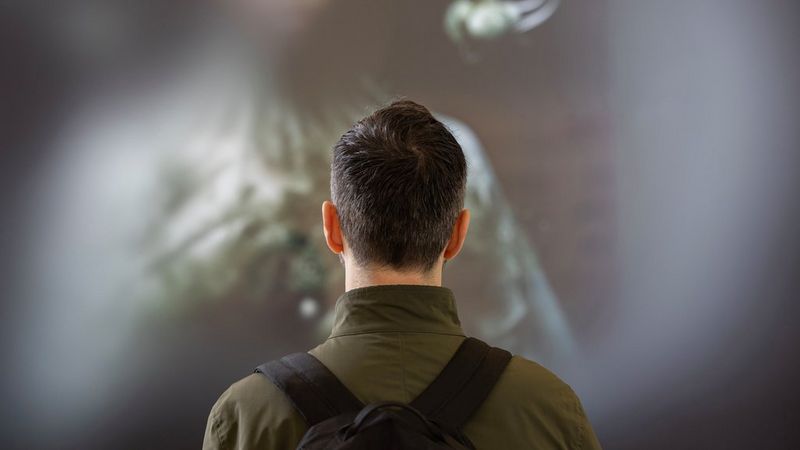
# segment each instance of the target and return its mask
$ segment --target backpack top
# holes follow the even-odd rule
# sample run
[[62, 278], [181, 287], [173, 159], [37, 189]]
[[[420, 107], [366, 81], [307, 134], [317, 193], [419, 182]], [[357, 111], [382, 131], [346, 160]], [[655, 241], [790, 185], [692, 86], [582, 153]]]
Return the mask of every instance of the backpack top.
[[466, 338], [439, 375], [421, 394], [408, 405], [394, 402], [382, 402], [365, 405], [356, 398], [327, 367], [308, 353], [296, 353], [261, 365], [254, 370], [265, 375], [282, 390], [310, 427], [297, 449], [417, 448], [442, 449], [470, 449], [475, 448], [460, 430], [487, 397], [510, 360], [511, 353], [491, 346], [475, 338]]

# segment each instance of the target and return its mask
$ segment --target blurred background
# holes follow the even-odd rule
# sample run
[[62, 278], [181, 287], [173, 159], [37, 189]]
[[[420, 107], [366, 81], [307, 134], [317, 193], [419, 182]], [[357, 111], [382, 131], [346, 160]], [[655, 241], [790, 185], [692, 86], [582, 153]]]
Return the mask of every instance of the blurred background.
[[796, 448], [798, 412], [797, 290], [800, 271], [797, 182], [800, 177], [800, 5], [793, 1], [455, 0], [248, 0], [216, 1], [31, 0], [5, 3], [0, 10], [0, 115], [0, 270], [1, 448], [128, 448], [199, 449], [209, 410], [222, 391], [267, 359], [316, 346], [329, 332], [332, 305], [344, 289], [343, 269], [321, 240], [320, 203], [328, 197], [330, 148], [355, 120], [400, 95], [425, 104], [454, 131], [470, 163], [467, 205], [474, 214], [466, 249], [445, 268], [445, 285], [454, 290], [466, 331], [538, 361], [557, 373], [577, 391], [605, 449]]

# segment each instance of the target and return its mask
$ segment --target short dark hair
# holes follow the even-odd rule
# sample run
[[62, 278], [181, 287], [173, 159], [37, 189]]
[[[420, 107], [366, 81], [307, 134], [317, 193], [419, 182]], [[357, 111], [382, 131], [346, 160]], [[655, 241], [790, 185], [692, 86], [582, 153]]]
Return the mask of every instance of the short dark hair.
[[357, 123], [334, 144], [331, 171], [331, 188], [332, 200], [337, 209], [341, 229], [358, 264], [365, 267], [427, 272], [432, 269], [448, 241], [464, 202], [467, 173], [467, 165], [462, 149], [452, 133], [423, 106], [409, 100], [399, 100], [377, 110]]

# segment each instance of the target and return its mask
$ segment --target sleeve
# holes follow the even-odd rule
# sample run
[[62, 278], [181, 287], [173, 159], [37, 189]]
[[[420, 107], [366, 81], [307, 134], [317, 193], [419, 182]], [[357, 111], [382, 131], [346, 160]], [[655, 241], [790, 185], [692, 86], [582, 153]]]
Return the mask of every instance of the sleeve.
[[296, 447], [302, 438], [307, 429], [306, 423], [282, 392], [262, 375], [253, 374], [233, 384], [223, 393], [212, 407], [208, 417], [202, 448], [206, 450], [237, 450], [248, 449], [271, 450], [283, 450]]
[[579, 415], [578, 444], [576, 448], [583, 450], [602, 450], [599, 442], [591, 425], [580, 401], [576, 395], [575, 399]]
[[230, 450], [235, 448], [230, 442], [235, 442], [235, 438], [231, 440], [227, 435], [228, 430], [235, 429], [235, 427], [231, 427], [230, 424], [225, 424], [221, 416], [222, 402], [224, 395], [215, 403], [210, 412], [208, 418], [204, 435], [202, 449], [205, 450]]

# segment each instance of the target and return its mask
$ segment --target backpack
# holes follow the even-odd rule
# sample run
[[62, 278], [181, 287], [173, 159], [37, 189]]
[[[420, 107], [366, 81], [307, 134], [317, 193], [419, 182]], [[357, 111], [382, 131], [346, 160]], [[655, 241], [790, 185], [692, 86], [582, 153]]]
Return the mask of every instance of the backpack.
[[476, 338], [466, 338], [438, 376], [420, 395], [409, 404], [394, 402], [380, 402], [364, 405], [318, 360], [308, 353], [295, 353], [259, 366], [254, 370], [268, 377], [288, 398], [310, 426], [298, 445], [297, 450], [416, 449], [444, 449], [475, 450], [474, 446], [461, 430], [463, 426], [486, 398], [510, 360], [512, 355], [503, 349], [491, 347]]

